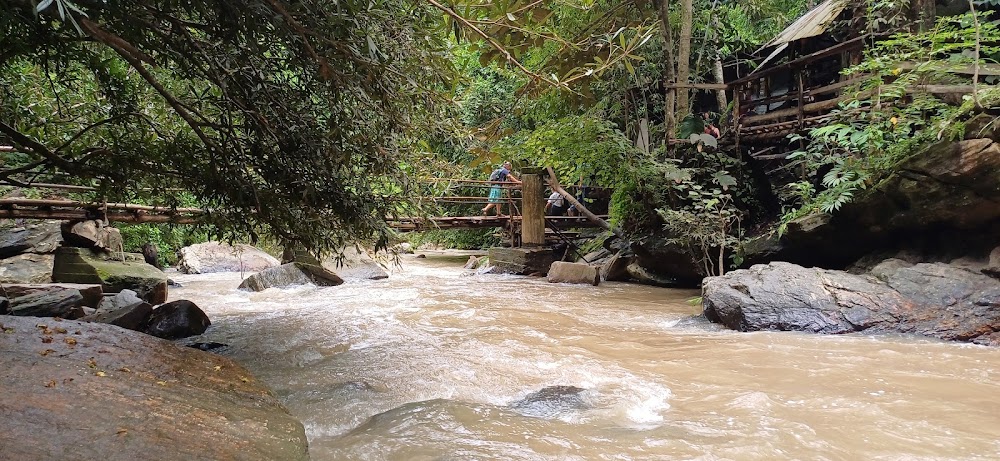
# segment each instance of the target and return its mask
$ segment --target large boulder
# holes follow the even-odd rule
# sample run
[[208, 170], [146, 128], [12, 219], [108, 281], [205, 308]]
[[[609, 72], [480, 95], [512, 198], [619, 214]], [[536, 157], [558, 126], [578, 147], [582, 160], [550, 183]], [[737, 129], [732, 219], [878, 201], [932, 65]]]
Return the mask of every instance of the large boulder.
[[201, 334], [205, 332], [211, 323], [207, 315], [193, 302], [185, 300], [178, 300], [158, 306], [154, 309], [145, 329], [145, 333], [164, 339], [178, 339]]
[[552, 263], [547, 274], [547, 280], [551, 283], [563, 283], [586, 284], [595, 286], [599, 285], [601, 279], [599, 267], [591, 266], [585, 263], [574, 263], [557, 261]]
[[385, 268], [366, 252], [353, 246], [347, 246], [322, 259], [317, 257], [298, 244], [285, 248], [282, 263], [297, 262], [312, 265], [318, 265], [331, 272], [335, 273], [344, 280], [374, 280], [387, 279], [389, 275]]
[[57, 282], [93, 284], [98, 283], [102, 285], [105, 293], [116, 293], [126, 289], [134, 290], [142, 299], [152, 304], [160, 304], [167, 301], [167, 277], [162, 271], [141, 261], [115, 261], [107, 259], [109, 255], [103, 251], [80, 248], [60, 247], [56, 253], [52, 279]]
[[323, 260], [321, 265], [326, 269], [335, 273], [345, 280], [374, 280], [387, 279], [389, 275], [385, 268], [371, 256], [366, 252], [353, 247], [346, 247], [337, 255], [328, 257]]
[[249, 245], [239, 244], [233, 246], [227, 243], [213, 242], [207, 242], [189, 246], [181, 249], [178, 264], [178, 270], [183, 273], [191, 274], [225, 272], [257, 272], [281, 265], [277, 259], [261, 250]]
[[62, 241], [60, 221], [46, 221], [15, 227], [0, 230], [0, 258], [7, 258], [25, 253], [46, 254], [54, 252]]
[[103, 296], [103, 290], [101, 285], [97, 284], [78, 284], [66, 283], [58, 284], [51, 283], [47, 284], [4, 284], [3, 289], [7, 297], [13, 300], [26, 295], [42, 292], [57, 290], [68, 289], [77, 290], [81, 296], [80, 306], [95, 308], [98, 307], [102, 300]]
[[54, 262], [54, 256], [50, 254], [25, 253], [0, 260], [0, 283], [47, 283], [51, 281], [51, 275]]
[[240, 284], [239, 288], [254, 291], [262, 291], [268, 288], [281, 288], [295, 285], [312, 284], [319, 286], [335, 286], [344, 283], [343, 279], [331, 272], [319, 266], [301, 263], [291, 263], [264, 270], [247, 278]]
[[102, 221], [98, 220], [86, 220], [82, 221], [69, 221], [61, 225], [62, 238], [69, 245], [82, 248], [101, 248], [113, 251], [119, 251], [122, 247], [123, 241], [119, 230], [111, 227], [106, 227]]
[[101, 301], [97, 307], [96, 313], [101, 313], [112, 312], [122, 308], [129, 307], [146, 302], [139, 298], [135, 291], [127, 289], [124, 289], [117, 293], [102, 297]]
[[5, 370], [0, 375], [0, 414], [17, 416], [4, 419], [4, 430], [0, 432], [1, 458], [13, 460], [98, 459], [105, 461], [129, 461], [139, 459], [153, 459], [164, 461], [211, 460], [308, 460], [308, 445], [302, 425], [285, 410], [269, 389], [240, 365], [224, 357], [181, 346], [154, 337], [105, 325], [27, 317], [0, 316], [0, 369]]
[[632, 278], [641, 283], [665, 286], [696, 286], [701, 280], [704, 275], [700, 266], [692, 257], [687, 250], [670, 239], [662, 237], [649, 237], [632, 243], [631, 248], [634, 257], [631, 263], [637, 269], [629, 269], [629, 274]]
[[153, 306], [146, 302], [141, 302], [110, 310], [103, 310], [79, 319], [88, 322], [109, 324], [122, 328], [135, 331], [144, 331], [153, 312]]
[[10, 306], [10, 314], [20, 316], [74, 318], [73, 314], [83, 303], [83, 298], [79, 290], [70, 288], [56, 288], [47, 290], [30, 293], [11, 299]]
[[[807, 265], [827, 267], [845, 267], [866, 254], [883, 249], [896, 250], [929, 242], [934, 246], [963, 245], [972, 240], [996, 234], [1000, 220], [1000, 145], [988, 138], [941, 141], [912, 156], [895, 167], [891, 175], [866, 190], [857, 192], [856, 198], [832, 215], [818, 212], [804, 216], [787, 224], [786, 231], [780, 238], [775, 236], [759, 237], [743, 247], [749, 264], [781, 260]], [[948, 235], [947, 241], [930, 241]]]
[[975, 272], [941, 263], [908, 265], [892, 263], [880, 267], [878, 276], [850, 274], [846, 272], [803, 267], [783, 261], [731, 272], [725, 276], [706, 278], [703, 284], [703, 306], [708, 319], [739, 331], [772, 330], [804, 331], [816, 333], [885, 332], [911, 333], [948, 340], [965, 341], [990, 345], [1000, 345], [1000, 291], [1000, 281]]

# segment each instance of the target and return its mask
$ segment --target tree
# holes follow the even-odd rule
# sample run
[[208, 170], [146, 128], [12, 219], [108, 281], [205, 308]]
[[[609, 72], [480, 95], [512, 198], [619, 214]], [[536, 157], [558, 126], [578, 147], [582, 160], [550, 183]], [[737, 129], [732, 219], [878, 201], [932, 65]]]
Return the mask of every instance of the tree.
[[391, 233], [383, 219], [397, 210], [410, 182], [400, 169], [416, 133], [434, 132], [441, 124], [435, 114], [440, 89], [450, 85], [451, 71], [438, 13], [422, 2], [237, 0], [232, 2], [139, 0], [129, 2], [88, 0], [0, 0], [0, 145], [6, 145], [0, 179], [15, 185], [43, 178], [96, 186], [101, 198], [158, 200], [178, 204], [177, 188], [191, 193], [200, 205], [211, 208], [213, 221], [225, 234], [255, 237], [265, 232], [321, 251], [358, 239], [385, 246]]

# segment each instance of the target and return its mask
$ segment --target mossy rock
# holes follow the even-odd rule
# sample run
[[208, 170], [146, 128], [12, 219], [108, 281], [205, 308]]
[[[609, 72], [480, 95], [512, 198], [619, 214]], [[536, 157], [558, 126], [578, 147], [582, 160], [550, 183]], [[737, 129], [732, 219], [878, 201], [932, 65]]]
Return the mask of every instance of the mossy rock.
[[82, 248], [61, 247], [56, 252], [52, 278], [56, 283], [72, 283], [101, 284], [105, 293], [117, 293], [124, 289], [134, 290], [143, 300], [155, 305], [167, 302], [167, 276], [162, 271], [144, 262], [130, 261], [114, 261], [106, 259], [105, 253]]

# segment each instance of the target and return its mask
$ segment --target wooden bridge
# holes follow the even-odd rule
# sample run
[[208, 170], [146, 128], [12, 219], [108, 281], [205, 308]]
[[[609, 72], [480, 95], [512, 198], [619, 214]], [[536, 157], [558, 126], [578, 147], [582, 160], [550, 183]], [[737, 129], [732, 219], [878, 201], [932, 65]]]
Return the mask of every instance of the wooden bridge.
[[[435, 205], [439, 211], [460, 215], [419, 217], [395, 216], [387, 217], [386, 222], [392, 228], [403, 232], [448, 229], [500, 228], [511, 234], [512, 244], [542, 245], [554, 235], [563, 238], [574, 235], [566, 229], [579, 228], [608, 227], [605, 215], [594, 215], [578, 203], [587, 216], [546, 216], [545, 174], [523, 174], [521, 183], [437, 178], [428, 181], [430, 195], [415, 197], [418, 203]], [[210, 211], [198, 208], [183, 208], [115, 203], [98, 203], [59, 199], [0, 198], [0, 218], [74, 220], [100, 219], [110, 222], [195, 224], [203, 220]], [[489, 203], [488, 192], [491, 187], [502, 187], [501, 202], [496, 204], [503, 211], [502, 215], [482, 215], [480, 207]], [[90, 187], [52, 184], [34, 184], [33, 187], [77, 191], [93, 191]]]

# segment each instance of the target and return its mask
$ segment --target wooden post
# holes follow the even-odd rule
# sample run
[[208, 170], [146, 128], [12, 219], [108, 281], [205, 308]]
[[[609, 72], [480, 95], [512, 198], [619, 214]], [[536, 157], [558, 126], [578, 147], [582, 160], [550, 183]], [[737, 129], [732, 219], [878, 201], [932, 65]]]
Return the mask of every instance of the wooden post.
[[521, 245], [526, 247], [543, 246], [545, 242], [545, 226], [544, 207], [545, 199], [543, 179], [540, 174], [523, 174], [521, 178], [522, 182], [522, 212], [521, 235]]

